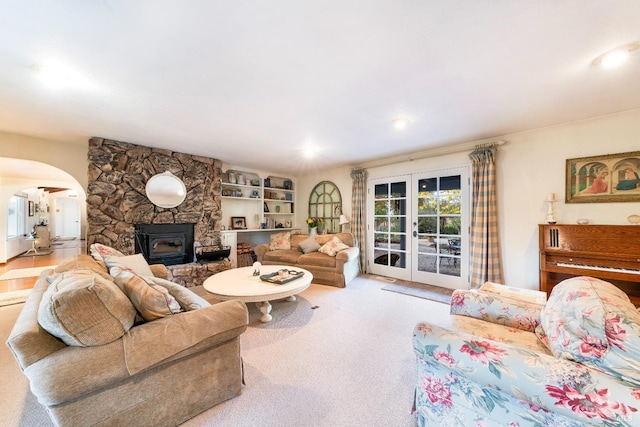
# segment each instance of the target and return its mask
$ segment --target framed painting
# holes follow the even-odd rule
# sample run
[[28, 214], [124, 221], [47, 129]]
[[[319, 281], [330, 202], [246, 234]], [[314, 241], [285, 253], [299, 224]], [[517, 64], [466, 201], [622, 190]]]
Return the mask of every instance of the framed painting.
[[246, 217], [231, 217], [231, 221], [232, 229], [246, 229]]
[[30, 217], [34, 216], [35, 210], [35, 205], [33, 201], [28, 201], [28, 216]]
[[566, 203], [599, 203], [622, 202], [640, 202], [640, 151], [570, 159], [566, 159]]

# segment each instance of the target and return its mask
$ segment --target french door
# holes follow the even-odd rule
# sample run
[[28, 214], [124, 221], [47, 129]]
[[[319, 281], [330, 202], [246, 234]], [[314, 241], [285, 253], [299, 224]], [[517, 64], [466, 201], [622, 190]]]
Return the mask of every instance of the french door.
[[469, 168], [465, 166], [434, 171], [370, 180], [368, 191], [369, 208], [368, 241], [368, 269], [371, 273], [455, 289], [468, 288]]

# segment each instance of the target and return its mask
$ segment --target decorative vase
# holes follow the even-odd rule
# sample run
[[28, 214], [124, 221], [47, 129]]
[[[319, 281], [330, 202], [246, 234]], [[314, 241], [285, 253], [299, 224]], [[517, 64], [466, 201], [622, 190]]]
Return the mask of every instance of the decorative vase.
[[317, 227], [310, 227], [310, 233], [308, 233], [312, 236], [316, 236], [317, 234]]

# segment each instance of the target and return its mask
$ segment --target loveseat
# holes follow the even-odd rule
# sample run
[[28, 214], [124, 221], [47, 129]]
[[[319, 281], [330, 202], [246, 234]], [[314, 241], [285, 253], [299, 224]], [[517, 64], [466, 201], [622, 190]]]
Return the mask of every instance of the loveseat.
[[186, 288], [166, 281], [166, 268], [162, 266], [149, 266], [153, 276], [141, 276], [117, 258], [110, 258], [112, 278], [104, 264], [87, 255], [77, 255], [63, 261], [58, 267], [44, 271], [39, 277], [19, 316], [7, 342], [24, 373], [29, 379], [31, 391], [46, 409], [55, 424], [61, 426], [175, 426], [215, 405], [240, 393], [243, 379], [239, 340], [248, 323], [247, 309], [243, 302], [229, 301], [212, 305]]
[[440, 324], [421, 322], [414, 328], [413, 345], [417, 358], [417, 383], [415, 391], [414, 415], [418, 426], [638, 426], [640, 422], [640, 315], [623, 292], [611, 284], [591, 277], [580, 277], [567, 280], [555, 286], [547, 302], [539, 304], [522, 299], [478, 291], [455, 291], [452, 297], [449, 318]]
[[259, 262], [266, 265], [284, 265], [306, 269], [313, 274], [313, 282], [338, 287], [344, 287], [359, 274], [359, 249], [354, 236], [350, 233], [344, 233], [328, 234], [312, 236], [304, 234], [292, 234], [288, 232], [283, 232], [271, 235], [270, 243], [261, 244], [255, 247], [254, 251]]

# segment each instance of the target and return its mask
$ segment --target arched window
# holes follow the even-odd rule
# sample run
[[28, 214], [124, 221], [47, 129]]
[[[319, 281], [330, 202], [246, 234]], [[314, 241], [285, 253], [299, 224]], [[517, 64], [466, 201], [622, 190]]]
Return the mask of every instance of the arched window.
[[321, 218], [324, 220], [324, 225], [319, 226], [319, 232], [336, 233], [340, 231], [339, 219], [342, 212], [342, 205], [341, 194], [337, 186], [333, 183], [329, 181], [323, 181], [315, 186], [310, 195], [309, 200], [309, 216]]

